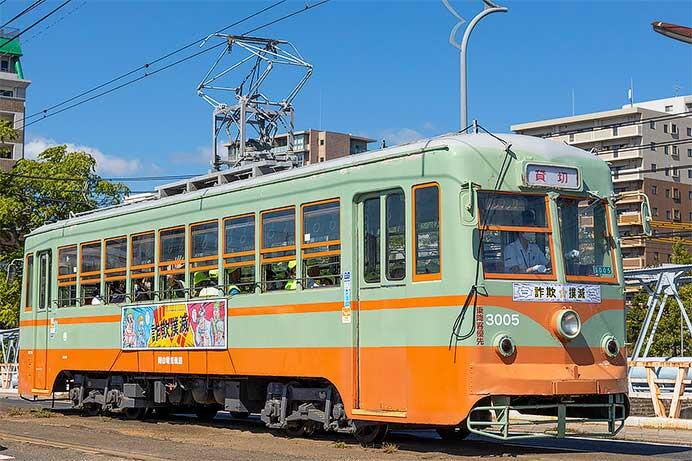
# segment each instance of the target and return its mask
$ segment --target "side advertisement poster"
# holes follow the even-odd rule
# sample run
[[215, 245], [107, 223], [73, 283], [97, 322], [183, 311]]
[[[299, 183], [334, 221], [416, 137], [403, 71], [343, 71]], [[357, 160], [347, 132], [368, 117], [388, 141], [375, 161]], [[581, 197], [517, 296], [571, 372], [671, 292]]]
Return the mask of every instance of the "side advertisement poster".
[[122, 307], [121, 326], [121, 349], [126, 350], [179, 349], [227, 349], [226, 314], [226, 299], [212, 299], [202, 301], [159, 304], [126, 306]]

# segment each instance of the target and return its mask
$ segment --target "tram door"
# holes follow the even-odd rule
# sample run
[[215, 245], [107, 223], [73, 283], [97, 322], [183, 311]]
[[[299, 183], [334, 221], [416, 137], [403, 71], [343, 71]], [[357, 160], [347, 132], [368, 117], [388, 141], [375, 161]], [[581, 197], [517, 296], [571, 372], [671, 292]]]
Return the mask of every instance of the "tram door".
[[358, 408], [365, 411], [388, 412], [405, 412], [407, 408], [408, 376], [405, 346], [396, 332], [397, 309], [385, 309], [390, 300], [405, 297], [406, 240], [405, 225], [406, 207], [404, 193], [400, 189], [365, 196], [360, 202], [357, 234], [359, 243], [358, 256], [358, 347], [357, 358]]
[[38, 278], [38, 305], [36, 310], [36, 325], [34, 329], [34, 376], [33, 389], [46, 389], [48, 341], [48, 313], [50, 308], [51, 292], [51, 251], [43, 251], [38, 254], [39, 277]]

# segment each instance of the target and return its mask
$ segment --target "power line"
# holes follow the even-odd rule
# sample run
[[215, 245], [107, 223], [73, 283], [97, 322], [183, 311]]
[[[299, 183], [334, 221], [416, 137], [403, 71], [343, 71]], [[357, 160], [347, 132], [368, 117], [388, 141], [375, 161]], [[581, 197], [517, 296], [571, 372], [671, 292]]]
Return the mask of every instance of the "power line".
[[[23, 10], [21, 11], [12, 18], [6, 22], [1, 26], [0, 25], [0, 29], [3, 29], [11, 23], [22, 16], [28, 13], [46, 1], [47, 0], [38, 0], [31, 4]], [[3, 4], [1, 3], [0, 3], [1, 6]]]
[[71, 9], [72, 10], [67, 11], [61, 16], [54, 21], [27, 38], [22, 42], [25, 44], [29, 42], [35, 38], [45, 33], [45, 32], [75, 13], [87, 4], [87, 0], [84, 0], [79, 4]]
[[611, 124], [571, 130], [559, 131], [555, 133], [551, 133], [541, 136], [543, 138], [549, 138], [568, 135], [601, 130], [631, 126], [635, 126], [649, 122], [665, 121], [688, 117], [692, 115], [692, 111], [687, 111], [676, 114], [666, 114], [645, 118], [639, 120], [631, 121], [619, 122]]
[[52, 10], [26, 28], [25, 28], [12, 37], [7, 39], [2, 43], [0, 44], [0, 48], [17, 39], [25, 33], [32, 29], [34, 27], [42, 22], [68, 4], [72, 0], [66, 0], [61, 4], [57, 7]]
[[[204, 41], [209, 36], [205, 36], [180, 47], [175, 50], [165, 54], [151, 61], [119, 75], [107, 81], [87, 90], [81, 92], [59, 103], [27, 116], [21, 121], [28, 120], [69, 103], [80, 98], [132, 75], [141, 70], [145, 70], [152, 66]], [[220, 29], [214, 33], [219, 33], [249, 20], [287, 1], [288, 0], [280, 0], [245, 17]]]

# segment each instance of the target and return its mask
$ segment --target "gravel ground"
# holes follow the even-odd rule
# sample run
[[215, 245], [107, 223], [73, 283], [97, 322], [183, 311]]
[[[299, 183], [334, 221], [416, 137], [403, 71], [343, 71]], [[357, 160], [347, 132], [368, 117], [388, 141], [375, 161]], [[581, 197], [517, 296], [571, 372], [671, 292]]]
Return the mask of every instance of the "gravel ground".
[[222, 413], [211, 423], [203, 423], [188, 415], [176, 415], [164, 420], [129, 421], [109, 416], [84, 417], [73, 411], [62, 409], [51, 411], [41, 408], [46, 404], [32, 404], [15, 400], [0, 400], [0, 459], [10, 459], [40, 461], [136, 459], [144, 461], [169, 460], [197, 461], [233, 459], [250, 461], [263, 460], [383, 460], [474, 459], [493, 457], [510, 457], [531, 460], [585, 460], [638, 459], [654, 457], [661, 459], [692, 460], [692, 432], [625, 428], [616, 440], [599, 440], [580, 438], [559, 440], [529, 439], [521, 442], [503, 443], [477, 438], [455, 443], [442, 442], [433, 431], [406, 431], [392, 433], [384, 447], [363, 448], [349, 435], [323, 435], [310, 439], [291, 439], [278, 432], [268, 431], [257, 419], [235, 420]]

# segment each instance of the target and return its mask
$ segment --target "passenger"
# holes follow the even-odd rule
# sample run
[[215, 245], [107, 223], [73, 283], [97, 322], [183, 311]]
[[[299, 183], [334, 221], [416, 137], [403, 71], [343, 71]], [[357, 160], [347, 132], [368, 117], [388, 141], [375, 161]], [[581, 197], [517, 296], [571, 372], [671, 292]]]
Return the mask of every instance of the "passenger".
[[[220, 290], [216, 287], [214, 281], [210, 276], [212, 271], [200, 271], [195, 273], [194, 278], [194, 287], [198, 290], [196, 294], [197, 297], [207, 297], [220, 296], [221, 294]], [[218, 277], [218, 271], [215, 271], [215, 272]]]
[[110, 285], [111, 289], [110, 298], [110, 303], [121, 303], [125, 301], [125, 291], [126, 289], [124, 281], [116, 281], [114, 284]]
[[172, 274], [168, 274], [166, 277], [166, 299], [174, 299], [181, 298], [185, 297], [185, 287], [183, 281], [177, 278]]
[[290, 260], [287, 265], [288, 267], [287, 274], [286, 278], [287, 280], [284, 286], [284, 290], [296, 290], [297, 286], [296, 275], [296, 267], [297, 263], [296, 260]]
[[228, 295], [234, 296], [240, 294], [240, 290], [237, 284], [240, 283], [241, 271], [241, 267], [233, 267], [228, 273], [228, 285], [226, 288]]
[[319, 277], [320, 273], [319, 267], [316, 265], [312, 265], [307, 271], [308, 278], [307, 281], [307, 288], [318, 288], [322, 286], [320, 282], [321, 281], [316, 279]]
[[[529, 242], [528, 238], [531, 232], [519, 232], [515, 241], [507, 245], [504, 250], [504, 264], [505, 272], [510, 273], [544, 273], [548, 271], [549, 261], [536, 244]], [[535, 221], [534, 214], [527, 210], [522, 213], [522, 226], [535, 226]]]

